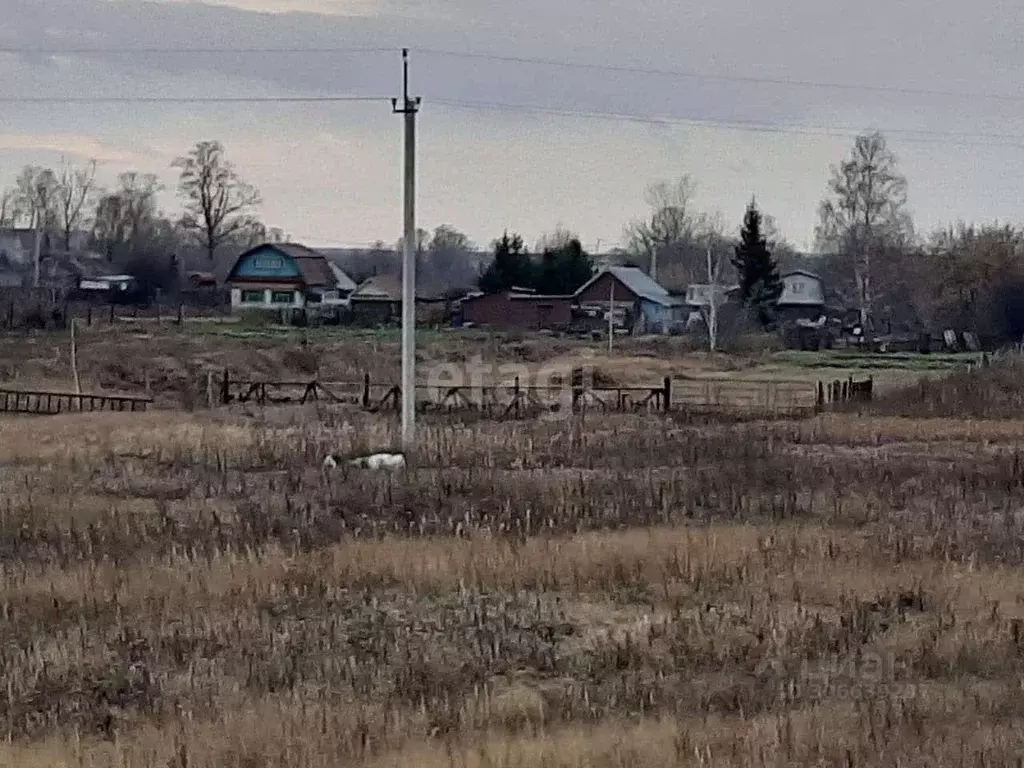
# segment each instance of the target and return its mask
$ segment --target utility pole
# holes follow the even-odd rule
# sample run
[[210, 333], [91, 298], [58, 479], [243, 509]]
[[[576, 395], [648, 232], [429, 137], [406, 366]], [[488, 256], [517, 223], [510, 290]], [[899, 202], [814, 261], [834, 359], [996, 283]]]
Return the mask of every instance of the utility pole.
[[403, 84], [402, 107], [398, 106], [398, 99], [392, 99], [393, 113], [404, 115], [404, 229], [402, 287], [402, 324], [401, 343], [402, 365], [401, 384], [402, 406], [402, 451], [411, 451], [414, 445], [415, 431], [415, 271], [416, 243], [415, 210], [415, 135], [416, 117], [421, 101], [419, 97], [411, 99], [408, 92], [409, 79], [408, 48], [403, 48]]
[[614, 277], [610, 282], [610, 287], [608, 313], [608, 353], [611, 357], [613, 349], [614, 325]]
[[706, 254], [709, 285], [709, 305], [708, 320], [709, 348], [712, 353], [717, 352], [718, 314], [718, 284], [719, 260], [712, 261], [712, 246], [708, 246]]

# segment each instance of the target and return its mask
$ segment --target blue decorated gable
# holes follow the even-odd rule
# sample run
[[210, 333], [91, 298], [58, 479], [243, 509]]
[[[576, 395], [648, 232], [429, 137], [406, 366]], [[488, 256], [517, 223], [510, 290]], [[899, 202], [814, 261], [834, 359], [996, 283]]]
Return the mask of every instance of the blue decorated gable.
[[264, 245], [251, 250], [240, 258], [233, 269], [229, 280], [299, 280], [303, 277], [299, 266], [293, 258], [286, 253], [272, 245]]

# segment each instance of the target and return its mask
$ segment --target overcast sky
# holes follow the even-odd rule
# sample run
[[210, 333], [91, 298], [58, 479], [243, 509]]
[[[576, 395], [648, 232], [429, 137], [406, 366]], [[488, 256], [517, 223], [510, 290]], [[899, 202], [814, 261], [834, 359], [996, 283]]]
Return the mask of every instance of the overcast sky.
[[[418, 223], [427, 229], [448, 222], [484, 245], [506, 228], [522, 232], [529, 243], [559, 225], [577, 231], [588, 248], [618, 245], [624, 223], [644, 214], [643, 192], [650, 182], [690, 173], [698, 184], [698, 205], [738, 222], [752, 193], [796, 246], [810, 248], [818, 201], [826, 191], [829, 165], [843, 159], [857, 130], [884, 130], [909, 180], [911, 206], [921, 230], [956, 219], [1024, 222], [1024, 8], [1020, 1], [867, 0], [845, 5], [807, 0], [714, 0], [701, 9], [672, 0], [210, 0], [206, 3], [85, 0], [0, 0], [0, 49], [275, 48], [291, 51], [222, 55], [204, 53], [0, 54], [0, 176], [7, 183], [24, 163], [57, 163], [62, 153], [79, 162], [96, 158], [105, 184], [128, 168], [159, 173], [173, 190], [172, 159], [200, 139], [220, 139], [244, 176], [262, 190], [264, 219], [310, 245], [359, 245], [398, 237], [401, 226], [401, 122], [387, 102], [216, 104], [44, 104], [9, 101], [12, 96], [398, 96], [401, 45], [412, 47], [412, 88], [425, 99], [419, 122]], [[903, 88], [902, 92], [757, 83], [450, 56], [438, 51], [559, 60], [753, 78]], [[482, 107], [493, 103], [711, 122], [771, 124], [774, 132], [681, 123], [661, 124]], [[308, 52], [326, 48], [383, 48], [387, 51]], [[957, 91], [969, 96], [926, 95], [907, 90]]]

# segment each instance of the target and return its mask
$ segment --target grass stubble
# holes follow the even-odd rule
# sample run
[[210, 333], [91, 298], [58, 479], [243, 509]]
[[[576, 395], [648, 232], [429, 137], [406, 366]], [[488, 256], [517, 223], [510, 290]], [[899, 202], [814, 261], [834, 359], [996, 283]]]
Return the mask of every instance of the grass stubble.
[[648, 415], [587, 416], [586, 421], [478, 422], [424, 421], [421, 453], [404, 476], [318, 470], [326, 450], [355, 451], [395, 441], [395, 424], [386, 418], [310, 407], [251, 417], [167, 412], [71, 415], [0, 422], [0, 764], [15, 766], [144, 766], [151, 768], [386, 766], [533, 766], [1020, 765], [1024, 734], [1016, 724], [1024, 711], [1024, 512], [1024, 422], [834, 414], [802, 422], [694, 425]]

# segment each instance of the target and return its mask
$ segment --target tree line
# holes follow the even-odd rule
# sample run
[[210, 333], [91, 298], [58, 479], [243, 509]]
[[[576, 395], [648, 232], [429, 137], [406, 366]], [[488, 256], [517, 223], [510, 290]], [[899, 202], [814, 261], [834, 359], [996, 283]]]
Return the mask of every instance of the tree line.
[[[830, 169], [827, 191], [819, 206], [814, 255], [797, 253], [781, 234], [772, 217], [753, 198], [735, 225], [719, 214], [699, 210], [696, 183], [690, 175], [650, 185], [645, 196], [649, 213], [624, 227], [623, 246], [609, 254], [612, 262], [641, 267], [669, 289], [681, 290], [691, 283], [719, 282], [738, 285], [742, 299], [765, 325], [771, 325], [771, 307], [781, 288], [779, 271], [802, 266], [822, 275], [831, 307], [853, 311], [868, 330], [955, 327], [1019, 340], [1024, 331], [1024, 228], [998, 222], [979, 225], [957, 222], [926, 234], [916, 233], [909, 207], [908, 184], [883, 134], [876, 132], [857, 136], [848, 155]], [[39, 227], [67, 250], [76, 232], [87, 231], [91, 248], [137, 271], [153, 270], [183, 246], [198, 247], [212, 260], [219, 248], [287, 239], [280, 229], [266, 227], [257, 215], [262, 197], [227, 158], [221, 142], [203, 140], [173, 162], [181, 210], [173, 215], [159, 208], [158, 197], [164, 188], [155, 174], [121, 173], [113, 190], [97, 186], [95, 162], [78, 167], [63, 161], [57, 169], [28, 165], [0, 196], [0, 227]], [[502, 233], [482, 255], [466, 235], [446, 223], [430, 232], [419, 229], [414, 247], [420, 280], [452, 295], [476, 286], [487, 292], [516, 287], [552, 294], [571, 293], [589, 278], [595, 265], [576, 234], [560, 228], [540, 240], [530, 252], [519, 233]], [[393, 248], [381, 243], [350, 257], [349, 269], [357, 281], [374, 274], [401, 272], [401, 239]]]
[[141, 264], [174, 253], [181, 246], [202, 247], [212, 263], [217, 249], [230, 244], [249, 245], [268, 240], [284, 240], [283, 231], [265, 226], [256, 213], [262, 201], [258, 189], [246, 182], [225, 155], [224, 145], [217, 141], [201, 141], [171, 164], [179, 172], [176, 190], [183, 209], [175, 216], [159, 208], [158, 197], [165, 188], [156, 175], [131, 171], [120, 174], [114, 189], [103, 189], [96, 183], [96, 162], [79, 167], [63, 160], [57, 169], [34, 165], [26, 166], [18, 175], [13, 185], [0, 193], [0, 228], [25, 227], [53, 236], [61, 248], [71, 251], [76, 232], [87, 232], [90, 247], [107, 256], [110, 261]]

